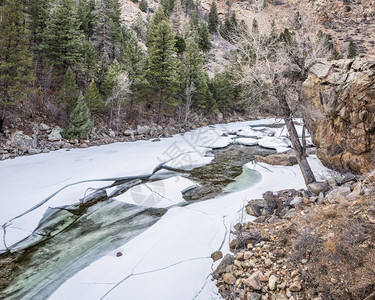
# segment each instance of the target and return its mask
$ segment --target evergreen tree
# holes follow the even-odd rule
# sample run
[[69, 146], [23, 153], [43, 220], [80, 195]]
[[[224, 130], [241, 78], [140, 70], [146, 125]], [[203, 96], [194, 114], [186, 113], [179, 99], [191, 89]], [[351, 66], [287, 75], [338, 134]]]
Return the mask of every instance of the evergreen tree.
[[145, 89], [147, 86], [147, 81], [145, 77], [146, 69], [146, 62], [145, 55], [140, 44], [139, 44], [135, 34], [132, 32], [130, 39], [126, 44], [124, 56], [125, 68], [128, 73], [131, 83], [130, 90], [131, 88], [132, 93], [130, 97], [130, 113], [127, 115], [131, 116], [133, 108], [134, 102], [139, 102], [144, 99]]
[[353, 58], [357, 56], [357, 53], [355, 45], [353, 41], [350, 41], [348, 48], [348, 53], [347, 58]]
[[118, 0], [97, 0], [94, 15], [95, 22], [93, 35], [92, 40], [98, 54], [98, 57], [102, 57], [105, 51], [111, 60], [111, 61], [120, 55], [120, 46], [122, 42], [121, 23], [121, 11], [120, 6]]
[[63, 84], [62, 84], [60, 100], [65, 104], [65, 109], [67, 113], [71, 113], [72, 111], [76, 106], [79, 93], [77, 84], [76, 83], [76, 79], [74, 74], [71, 68], [69, 67], [66, 72], [63, 79]]
[[235, 98], [235, 92], [230, 76], [228, 72], [223, 72], [221, 73], [216, 73], [210, 84], [210, 89], [217, 104], [219, 110], [225, 115], [232, 111], [233, 109]]
[[149, 48], [151, 48], [153, 42], [155, 37], [158, 26], [162, 21], [168, 21], [168, 18], [167, 18], [163, 8], [161, 7], [163, 6], [159, 6], [148, 25], [146, 39], [146, 46]]
[[210, 13], [209, 11], [208, 20], [208, 28], [210, 33], [213, 34], [217, 33], [219, 22], [218, 16], [216, 3], [213, 1], [211, 4]]
[[175, 44], [176, 50], [178, 54], [182, 54], [185, 51], [186, 47], [186, 43], [183, 37], [176, 35], [175, 38]]
[[43, 57], [43, 47], [42, 47], [44, 39], [44, 32], [46, 29], [49, 18], [50, 11], [51, 5], [51, 0], [30, 0], [29, 4], [28, 11], [30, 18], [30, 25], [29, 25], [31, 33], [31, 37], [30, 38], [32, 46], [32, 50], [34, 51], [35, 58], [39, 60]]
[[[141, 13], [138, 13], [132, 27], [133, 29], [142, 40], [146, 40], [147, 43], [147, 40], [148, 32], [149, 32], [145, 22], [142, 17]], [[151, 34], [150, 37], [151, 39]]]
[[90, 111], [87, 105], [86, 105], [84, 96], [80, 93], [76, 106], [70, 115], [70, 123], [62, 132], [62, 136], [65, 138], [75, 138], [88, 139], [92, 128], [94, 124], [91, 120], [90, 115]]
[[186, 54], [183, 61], [183, 78], [182, 82], [184, 83], [183, 90], [185, 90], [193, 84], [195, 88], [195, 92], [192, 96], [192, 103], [194, 107], [201, 108], [206, 108], [206, 100], [207, 95], [208, 87], [203, 66], [204, 61], [198, 45], [192, 40], [189, 40], [187, 48]]
[[176, 70], [178, 61], [177, 61], [175, 49], [175, 41], [170, 24], [166, 21], [162, 21], [157, 27], [155, 34], [155, 38], [149, 51], [148, 62], [148, 75], [150, 86], [156, 93], [159, 108], [158, 109], [158, 121], [160, 120], [165, 108], [171, 108], [177, 104], [174, 98], [174, 96], [178, 88], [178, 78]]
[[161, 5], [164, 9], [165, 14], [169, 17], [172, 13], [174, 9], [175, 1], [177, 0], [161, 0], [160, 3]]
[[85, 35], [87, 39], [91, 38], [93, 34], [94, 24], [94, 18], [93, 14], [95, 9], [95, 0], [79, 0], [78, 3], [78, 15], [80, 23], [80, 29]]
[[211, 49], [212, 45], [211, 40], [211, 36], [210, 36], [208, 28], [205, 22], [202, 22], [199, 28], [199, 33], [198, 31], [199, 38], [198, 36], [199, 45], [201, 50], [206, 53], [207, 52]]
[[199, 29], [199, 16], [197, 11], [195, 10], [192, 15], [190, 21], [189, 26], [190, 24], [190, 29], [193, 30], [197, 31], [198, 33]]
[[103, 103], [100, 95], [99, 90], [94, 80], [92, 80], [89, 85], [86, 91], [85, 96], [85, 101], [90, 111], [100, 111], [103, 107]]
[[2, 125], [4, 120], [7, 107], [32, 92], [29, 84], [35, 80], [32, 72], [32, 62], [33, 58], [32, 53], [28, 51], [29, 41], [29, 35], [25, 23], [25, 19], [24, 8], [21, 0], [6, 0], [4, 5], [0, 9], [0, 133], [2, 130]]
[[102, 87], [102, 90], [106, 98], [110, 97], [114, 86], [115, 85], [117, 76], [122, 72], [122, 66], [119, 64], [117, 60], [115, 60], [110, 68], [107, 73], [105, 79], [104, 83]]
[[173, 12], [170, 19], [171, 19], [172, 27], [173, 31], [178, 35], [179, 35], [183, 36], [185, 29], [186, 28], [183, 28], [183, 22], [182, 18], [183, 16], [183, 11], [182, 7], [181, 0], [176, 0]]
[[87, 41], [85, 41], [83, 45], [83, 54], [84, 70], [86, 77], [86, 82], [89, 82], [91, 78], [95, 77], [96, 68], [97, 70], [96, 56], [96, 52], [91, 42]]
[[100, 91], [103, 93], [104, 83], [106, 79], [109, 68], [109, 57], [107, 52], [104, 52], [99, 62], [99, 68], [97, 74], [97, 82], [99, 86]]
[[82, 62], [82, 53], [83, 33], [79, 30], [80, 25], [78, 16], [74, 4], [74, 0], [61, 0], [60, 4], [57, 4], [52, 11], [51, 16], [47, 24], [47, 28], [44, 32], [44, 43], [43, 47], [47, 56], [51, 63], [64, 70], [69, 66], [73, 66]]
[[139, 4], [139, 9], [143, 12], [147, 12], [148, 6], [147, 0], [141, 0]]

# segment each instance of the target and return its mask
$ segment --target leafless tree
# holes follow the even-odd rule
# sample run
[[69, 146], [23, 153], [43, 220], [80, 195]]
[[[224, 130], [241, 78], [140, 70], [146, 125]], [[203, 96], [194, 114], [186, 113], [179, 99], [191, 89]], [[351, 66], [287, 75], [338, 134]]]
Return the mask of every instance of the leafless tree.
[[298, 13], [290, 23], [290, 29], [285, 31], [279, 36], [275, 31], [267, 34], [263, 34], [260, 30], [246, 30], [242, 28], [238, 28], [236, 37], [232, 38], [237, 50], [236, 59], [238, 84], [242, 86], [244, 96], [254, 105], [266, 107], [272, 105], [276, 107], [279, 115], [284, 120], [306, 184], [316, 181], [314, 175], [307, 161], [305, 148], [301, 144], [293, 122], [293, 116], [303, 105], [301, 93], [302, 82], [307, 78], [308, 72], [322, 58], [328, 57], [329, 53], [326, 40], [317, 35], [317, 27], [312, 20], [312, 16], [302, 15]]
[[187, 86], [185, 90], [185, 97], [186, 101], [184, 115], [184, 124], [187, 124], [188, 118], [189, 118], [190, 110], [192, 102], [193, 95], [195, 94], [196, 90], [196, 88], [193, 82], [189, 85], [191, 86]]
[[126, 72], [123, 72], [118, 75], [115, 82], [114, 86], [112, 90], [112, 96], [108, 98], [108, 103], [110, 106], [110, 125], [113, 121], [113, 112], [115, 109], [116, 118], [115, 120], [116, 130], [119, 131], [121, 125], [122, 117], [121, 111], [124, 103], [127, 97], [131, 92], [130, 88], [131, 84], [131, 80]]

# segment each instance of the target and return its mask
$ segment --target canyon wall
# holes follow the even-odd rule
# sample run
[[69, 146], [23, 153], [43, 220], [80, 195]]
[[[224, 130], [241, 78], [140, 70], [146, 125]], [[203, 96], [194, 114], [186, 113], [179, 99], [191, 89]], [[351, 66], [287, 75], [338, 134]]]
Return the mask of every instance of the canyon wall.
[[321, 60], [311, 70], [307, 80], [303, 83], [302, 95], [304, 99], [304, 117], [306, 125], [312, 135], [312, 139], [318, 150], [318, 156], [324, 164], [334, 169], [347, 170], [357, 173], [365, 173], [375, 168], [375, 57], [340, 60], [329, 62]]

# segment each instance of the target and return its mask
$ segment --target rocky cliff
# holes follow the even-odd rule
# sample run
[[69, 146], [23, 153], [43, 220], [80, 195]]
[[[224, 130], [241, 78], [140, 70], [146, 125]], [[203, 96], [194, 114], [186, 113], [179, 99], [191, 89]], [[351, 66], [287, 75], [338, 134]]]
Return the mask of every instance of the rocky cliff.
[[307, 80], [303, 84], [303, 96], [306, 102], [304, 118], [313, 140], [318, 149], [318, 156], [324, 164], [332, 168], [349, 170], [356, 173], [365, 173], [375, 168], [375, 57], [365, 59], [361, 58], [329, 62], [321, 61], [312, 68]]

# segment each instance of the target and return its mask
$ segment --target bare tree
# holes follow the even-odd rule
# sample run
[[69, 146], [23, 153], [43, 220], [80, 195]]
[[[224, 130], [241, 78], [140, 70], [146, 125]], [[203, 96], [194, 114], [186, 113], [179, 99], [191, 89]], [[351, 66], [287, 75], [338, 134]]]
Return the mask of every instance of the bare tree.
[[185, 97], [186, 101], [184, 115], [184, 123], [186, 126], [190, 112], [190, 110], [192, 102], [193, 95], [195, 94], [196, 90], [196, 88], [193, 82], [190, 85], [185, 88]]
[[301, 94], [302, 83], [307, 77], [308, 71], [323, 58], [328, 57], [328, 47], [324, 38], [318, 37], [315, 24], [310, 16], [303, 16], [298, 13], [290, 24], [290, 30], [286, 29], [279, 35], [272, 31], [266, 35], [257, 30], [247, 30], [243, 28], [238, 28], [236, 37], [232, 38], [237, 50], [237, 67], [238, 73], [236, 77], [243, 90], [243, 95], [252, 105], [263, 106], [275, 106], [280, 117], [284, 119], [293, 148], [296, 153], [297, 159], [305, 181], [307, 185], [316, 180], [307, 160], [305, 148], [301, 144], [293, 120], [293, 116], [302, 106], [303, 100]]
[[131, 81], [129, 77], [127, 72], [121, 72], [116, 78], [115, 83], [112, 90], [112, 95], [108, 99], [108, 103], [110, 106], [110, 125], [113, 121], [113, 112], [115, 109], [116, 118], [115, 120], [116, 130], [119, 131], [121, 125], [122, 117], [121, 111], [124, 103], [127, 97], [131, 92], [130, 88], [131, 84]]

